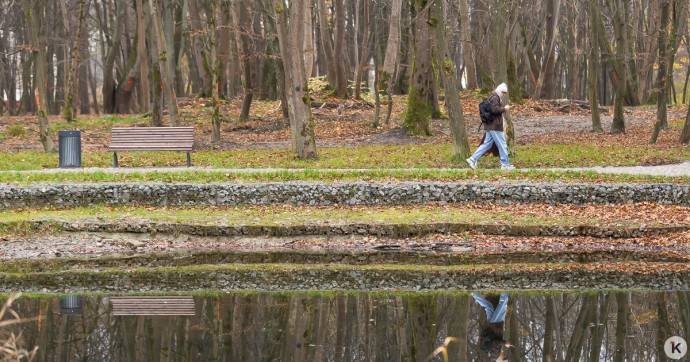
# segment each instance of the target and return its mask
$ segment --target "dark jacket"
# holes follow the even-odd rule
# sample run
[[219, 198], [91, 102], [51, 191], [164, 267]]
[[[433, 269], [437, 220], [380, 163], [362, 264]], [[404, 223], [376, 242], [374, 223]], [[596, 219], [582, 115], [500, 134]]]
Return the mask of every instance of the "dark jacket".
[[484, 129], [488, 131], [504, 131], [503, 124], [503, 113], [506, 111], [504, 105], [500, 104], [502, 103], [498, 94], [494, 92], [489, 98], [491, 106], [491, 112], [493, 117], [493, 121], [489, 123], [484, 124]]

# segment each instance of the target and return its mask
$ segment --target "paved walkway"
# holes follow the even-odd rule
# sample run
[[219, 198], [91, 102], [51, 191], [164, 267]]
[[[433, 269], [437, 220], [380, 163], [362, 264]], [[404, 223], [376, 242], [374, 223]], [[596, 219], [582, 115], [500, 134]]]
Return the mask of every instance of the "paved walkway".
[[[122, 168], [106, 168], [91, 167], [87, 168], [59, 168], [39, 170], [21, 171], [0, 171], [4, 173], [16, 172], [21, 173], [46, 173], [69, 172], [92, 172], [131, 173], [170, 172], [195, 171], [221, 172], [232, 173], [262, 173], [285, 172], [301, 172], [308, 169], [261, 168], [263, 169], [241, 168], [172, 167]], [[603, 167], [599, 166], [595, 167], [569, 168], [556, 168], [540, 169], [547, 171], [592, 171], [600, 173], [621, 174], [651, 175], [660, 176], [690, 176], [690, 160], [682, 163], [676, 164], [649, 166], [625, 166], [621, 167], [609, 166]], [[324, 169], [323, 171], [343, 172], [350, 171], [368, 171], [376, 169]], [[441, 171], [458, 170], [456, 169], [411, 169], [394, 169], [404, 171], [437, 170]], [[537, 170], [535, 169], [517, 169], [524, 171]], [[312, 169], [309, 171], [316, 171]]]

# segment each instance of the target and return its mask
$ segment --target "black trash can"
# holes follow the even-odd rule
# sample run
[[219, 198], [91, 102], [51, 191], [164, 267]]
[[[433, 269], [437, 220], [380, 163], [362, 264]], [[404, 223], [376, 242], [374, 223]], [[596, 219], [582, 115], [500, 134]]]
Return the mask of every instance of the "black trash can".
[[82, 300], [81, 296], [73, 295], [66, 295], [60, 299], [60, 314], [67, 315], [73, 315], [82, 313]]
[[58, 131], [59, 155], [59, 167], [62, 168], [81, 167], [81, 139], [79, 130], [75, 130], [71, 131]]

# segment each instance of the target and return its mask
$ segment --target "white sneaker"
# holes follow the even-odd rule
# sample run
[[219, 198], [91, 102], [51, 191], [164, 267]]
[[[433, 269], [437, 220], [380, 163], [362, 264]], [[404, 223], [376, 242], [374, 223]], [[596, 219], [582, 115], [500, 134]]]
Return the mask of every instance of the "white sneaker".
[[515, 166], [511, 165], [502, 165], [501, 168], [501, 170], [514, 170], [516, 169]]
[[466, 161], [469, 165], [471, 169], [477, 169], [477, 163], [470, 158], [466, 159]]

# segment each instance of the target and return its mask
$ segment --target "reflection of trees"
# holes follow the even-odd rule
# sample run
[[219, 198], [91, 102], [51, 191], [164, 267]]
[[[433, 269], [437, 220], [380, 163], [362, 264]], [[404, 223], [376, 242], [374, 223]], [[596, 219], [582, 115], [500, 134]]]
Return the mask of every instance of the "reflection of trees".
[[[40, 316], [40, 329], [38, 321], [9, 327], [16, 335], [21, 332], [26, 346], [39, 345], [37, 360], [182, 361], [194, 360], [241, 361], [303, 360], [358, 361], [423, 360], [442, 344], [446, 336], [453, 336], [464, 342], [452, 342], [446, 346], [450, 361], [486, 361], [477, 343], [481, 310], [466, 293], [410, 293], [396, 294], [374, 293], [332, 294], [262, 293], [258, 294], [228, 294], [196, 298], [196, 316], [112, 316], [108, 297], [83, 297], [83, 313], [75, 315], [60, 314], [59, 298], [24, 298], [15, 302], [13, 309], [23, 316]], [[662, 355], [661, 344], [669, 335], [687, 335], [690, 328], [689, 292], [657, 293], [551, 293], [547, 295], [512, 294], [505, 323], [505, 338], [514, 346], [509, 353], [509, 361], [553, 361], [610, 360], [649, 360]]]

